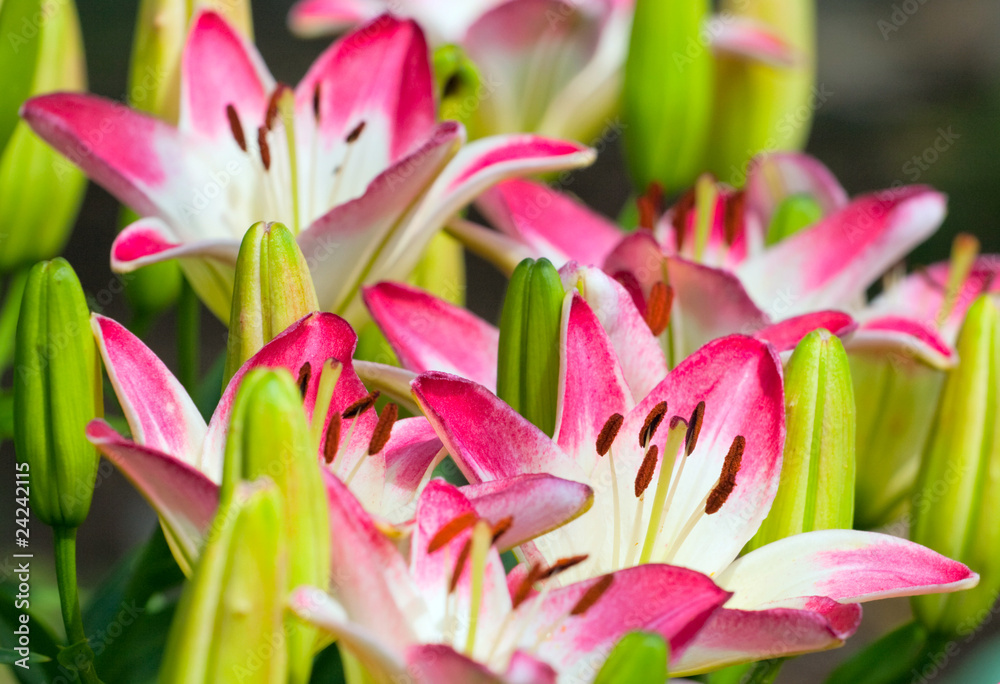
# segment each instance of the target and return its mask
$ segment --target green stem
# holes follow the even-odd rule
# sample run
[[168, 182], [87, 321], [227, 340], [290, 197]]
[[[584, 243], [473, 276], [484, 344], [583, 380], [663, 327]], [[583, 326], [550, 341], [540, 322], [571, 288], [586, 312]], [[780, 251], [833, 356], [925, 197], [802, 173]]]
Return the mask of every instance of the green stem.
[[[76, 528], [56, 527], [54, 531], [55, 555], [58, 588], [63, 619], [69, 643], [73, 646], [88, 641], [83, 626], [78, 594], [76, 564]], [[93, 667], [93, 658], [91, 653], [88, 661], [79, 671], [82, 680], [87, 684], [99, 684], [99, 680]]]
[[197, 390], [200, 360], [199, 356], [200, 344], [200, 310], [199, 301], [188, 281], [184, 279], [177, 307], [177, 335], [179, 379], [189, 394], [193, 395]]

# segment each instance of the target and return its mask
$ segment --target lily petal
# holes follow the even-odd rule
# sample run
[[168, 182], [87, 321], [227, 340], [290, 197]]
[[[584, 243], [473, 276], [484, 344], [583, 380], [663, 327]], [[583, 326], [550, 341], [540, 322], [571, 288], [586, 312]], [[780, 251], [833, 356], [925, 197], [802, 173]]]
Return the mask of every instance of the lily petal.
[[238, 241], [228, 238], [220, 238], [187, 242], [177, 239], [173, 232], [165, 222], [155, 217], [147, 217], [130, 224], [114, 240], [111, 250], [111, 267], [114, 272], [128, 273], [147, 265], [184, 257], [200, 257], [213, 258], [230, 265], [235, 266], [240, 245]]
[[887, 316], [866, 320], [847, 344], [847, 349], [852, 352], [891, 356], [900, 360], [915, 359], [933, 368], [945, 370], [954, 367], [958, 359], [956, 351], [936, 330], [925, 325], [916, 320], [897, 316]]
[[556, 684], [557, 674], [550, 666], [522, 652], [515, 653], [504, 676], [498, 675], [479, 663], [457, 652], [448, 645], [420, 645], [409, 648], [406, 655], [410, 672], [419, 684], [439, 684], [443, 682], [461, 682], [465, 684]]
[[799, 57], [792, 46], [788, 44], [762, 23], [744, 18], [730, 17], [728, 21], [720, 21], [713, 27], [712, 46], [716, 52], [780, 68], [793, 66]]
[[848, 530], [824, 530], [795, 535], [764, 546], [737, 560], [718, 576], [718, 583], [735, 593], [728, 607], [752, 609], [760, 605], [800, 596], [825, 596], [841, 602], [861, 602], [884, 598], [956, 591], [973, 587], [978, 583], [978, 575], [965, 566], [918, 544], [885, 534]]
[[841, 337], [848, 336], [859, 327], [853, 317], [846, 313], [838, 311], [820, 311], [790, 318], [760, 329], [753, 336], [757, 339], [770, 343], [778, 352], [792, 351], [803, 338], [811, 332], [818, 329], [827, 329], [831, 334]]
[[808, 155], [792, 152], [774, 152], [756, 158], [749, 171], [746, 185], [747, 211], [754, 216], [761, 231], [766, 230], [778, 206], [785, 198], [797, 194], [807, 194], [820, 204], [824, 217], [846, 206], [849, 201], [847, 193], [831, 171], [817, 159]]
[[107, 373], [136, 442], [151, 449], [173, 455], [187, 465], [198, 469], [201, 465], [198, 458], [207, 428], [203, 418], [183, 387], [151, 350], [123, 326], [112, 319], [92, 313], [91, 324]]
[[190, 575], [199, 556], [203, 540], [213, 521], [218, 505], [218, 486], [192, 466], [158, 450], [134, 443], [122, 437], [102, 420], [95, 420], [87, 425], [87, 437], [127, 478], [157, 513], [174, 555], [185, 574]]
[[518, 179], [513, 179], [499, 184], [483, 193], [476, 202], [476, 206], [498, 230], [528, 245], [536, 252], [536, 257], [547, 257], [560, 267], [570, 259], [586, 265], [600, 266], [624, 236], [615, 224], [599, 215], [568, 195], [556, 191], [541, 183]]
[[364, 301], [373, 319], [385, 335], [404, 367], [417, 373], [435, 370], [467, 377], [495, 392], [499, 331], [467, 310], [449, 303], [417, 288], [397, 283], [380, 283], [363, 290]]
[[288, 17], [289, 28], [297, 35], [310, 38], [341, 31], [365, 20], [378, 13], [375, 4], [364, 0], [300, 0], [293, 5]]
[[[382, 496], [382, 510], [388, 512], [385, 516], [392, 522], [402, 522], [411, 511], [415, 495], [422, 484], [429, 479], [432, 470], [445, 456], [444, 448], [430, 424], [422, 416], [397, 421], [393, 426], [389, 441], [384, 449], [385, 469], [384, 490]], [[399, 510], [400, 514], [392, 514], [393, 510]]]

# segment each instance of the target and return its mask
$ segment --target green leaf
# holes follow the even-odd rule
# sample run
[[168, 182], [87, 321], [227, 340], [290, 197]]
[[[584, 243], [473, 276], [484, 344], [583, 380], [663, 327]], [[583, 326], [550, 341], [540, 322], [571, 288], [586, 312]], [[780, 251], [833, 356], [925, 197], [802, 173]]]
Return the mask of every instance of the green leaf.
[[623, 637], [614, 648], [598, 674], [594, 684], [661, 684], [666, 681], [668, 670], [669, 647], [659, 634], [643, 632], [633, 632]]
[[0, 72], [3, 76], [3, 86], [0, 90], [0, 151], [4, 150], [19, 120], [18, 112], [21, 105], [30, 95], [37, 66], [43, 17], [41, 0], [4, 0], [0, 7]]

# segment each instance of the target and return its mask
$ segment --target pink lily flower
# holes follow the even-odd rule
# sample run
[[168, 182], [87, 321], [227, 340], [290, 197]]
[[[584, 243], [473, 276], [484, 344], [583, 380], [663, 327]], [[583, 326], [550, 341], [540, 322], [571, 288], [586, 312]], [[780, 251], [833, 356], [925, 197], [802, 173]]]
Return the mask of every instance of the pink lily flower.
[[457, 4], [439, 0], [299, 0], [290, 11], [289, 23], [293, 31], [302, 35], [316, 35], [338, 31], [369, 19], [386, 9], [416, 18], [435, 44], [459, 44], [479, 68], [482, 81], [476, 105], [476, 118], [483, 130], [493, 133], [528, 131], [575, 140], [591, 140], [612, 122], [622, 84], [622, 75], [635, 0], [471, 0]]
[[194, 21], [183, 52], [181, 71], [181, 116], [177, 127], [96, 96], [64, 93], [33, 98], [23, 105], [22, 115], [36, 133], [85, 170], [90, 177], [144, 217], [124, 230], [112, 246], [112, 270], [126, 273], [149, 263], [178, 258], [199, 296], [222, 321], [228, 318], [235, 262], [242, 235], [257, 220], [281, 221], [294, 230], [311, 269], [321, 307], [354, 319], [363, 311], [355, 295], [362, 283], [409, 275], [432, 234], [453, 214], [491, 184], [512, 176], [578, 167], [592, 162], [594, 152], [582, 146], [528, 135], [499, 136], [464, 145], [465, 130], [455, 122], [437, 123], [429, 58], [423, 33], [414, 23], [383, 15], [324, 51], [295, 90], [274, 81], [258, 52], [216, 13], [203, 12]]
[[[713, 339], [732, 333], [753, 334], [769, 325], [782, 324], [798, 329], [797, 316], [831, 310], [862, 317], [865, 289], [937, 229], [945, 214], [945, 197], [925, 186], [907, 186], [850, 200], [832, 174], [816, 160], [800, 154], [773, 154], [758, 162], [750, 171], [745, 194], [719, 186], [705, 236], [699, 236], [692, 196], [683, 199], [649, 229], [642, 229], [623, 238], [615, 225], [574, 200], [537, 183], [510, 181], [485, 192], [478, 205], [501, 234], [487, 244], [479, 227], [463, 222], [453, 224], [453, 231], [484, 253], [546, 256], [560, 264], [571, 259], [598, 266], [627, 285], [643, 314], [658, 282], [668, 285], [673, 295], [671, 343], [676, 361]], [[939, 349], [942, 341], [923, 331], [885, 321], [881, 326], [863, 326], [848, 343], [871, 349], [898, 351], [902, 345], [931, 365], [947, 364]], [[768, 248], [763, 234], [782, 198], [807, 191], [818, 203], [825, 215], [818, 223]], [[651, 227], [656, 216], [648, 215], [643, 220]]]
[[[256, 367], [285, 368], [300, 379], [307, 417], [324, 420], [319, 455], [327, 462], [326, 472], [344, 481], [369, 512], [390, 523], [403, 523], [412, 516], [418, 493], [444, 455], [441, 443], [423, 417], [387, 422], [388, 406], [379, 417], [371, 406], [371, 396], [353, 369], [352, 357], [357, 339], [349, 324], [333, 314], [320, 313], [308, 315], [277, 337], [247, 362], [231, 380], [207, 425], [179, 382], [149, 348], [116, 321], [94, 314], [93, 329], [110, 379], [130, 427], [132, 440], [121, 436], [103, 420], [93, 420], [88, 427], [87, 437], [122, 471], [156, 511], [180, 565], [187, 570], [193, 567], [216, 510], [230, 415], [237, 388], [245, 374]], [[531, 477], [512, 484], [520, 496], [534, 496], [543, 487], [553, 506], [536, 514], [533, 520], [548, 520], [550, 526], [589, 507], [590, 490], [574, 483], [554, 484], [549, 477]], [[318, 404], [326, 362], [332, 359], [341, 365], [327, 407]], [[492, 506], [490, 492], [483, 492], [475, 501], [486, 509]]]
[[960, 590], [976, 585], [979, 577], [963, 565], [913, 543], [882, 534], [841, 530], [806, 533], [771, 544], [738, 559], [740, 552], [768, 514], [778, 486], [785, 433], [781, 362], [768, 343], [738, 335], [711, 342], [676, 366], [644, 399], [634, 401], [613, 346], [594, 312], [578, 294], [572, 294], [558, 397], [559, 417], [551, 439], [479, 384], [440, 372], [424, 373], [413, 382], [413, 395], [469, 482], [490, 482], [538, 471], [590, 484], [595, 493], [593, 509], [570, 524], [520, 548], [527, 562], [548, 564], [572, 551], [588, 553], [593, 563], [567, 571], [563, 579], [572, 580], [652, 562], [665, 562], [705, 572], [733, 595], [671, 667], [672, 675], [702, 672], [726, 665], [835, 647], [855, 632], [861, 617], [859, 602], [885, 597]]
[[[425, 684], [456, 682], [570, 684], [590, 682], [614, 643], [630, 630], [654, 630], [670, 642], [672, 653], [683, 653], [698, 630], [730, 595], [699, 572], [663, 565], [646, 565], [557, 588], [554, 577], [572, 565], [585, 566], [590, 562], [580, 557], [565, 558], [531, 579], [514, 573], [506, 578], [499, 552], [509, 547], [507, 527], [530, 513], [531, 499], [506, 497], [506, 520], [484, 515], [459, 489], [440, 480], [431, 481], [421, 494], [410, 536], [403, 545], [387, 537], [346, 487], [332, 478], [328, 483], [331, 515], [334, 585], [331, 594], [307, 586], [292, 593], [291, 606], [300, 616], [326, 630], [354, 654], [377, 682], [416, 681]], [[531, 586], [542, 581], [542, 589], [536, 593]]]

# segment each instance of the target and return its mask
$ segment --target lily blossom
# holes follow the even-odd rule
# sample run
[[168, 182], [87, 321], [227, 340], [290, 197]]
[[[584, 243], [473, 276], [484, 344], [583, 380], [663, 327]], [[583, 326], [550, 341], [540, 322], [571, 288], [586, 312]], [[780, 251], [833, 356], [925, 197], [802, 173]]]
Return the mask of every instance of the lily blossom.
[[649, 565], [558, 587], [553, 579], [572, 565], [585, 566], [590, 562], [581, 557], [565, 558], [531, 577], [505, 574], [499, 552], [510, 547], [506, 530], [522, 517], [522, 527], [538, 534], [548, 523], [537, 524], [519, 496], [510, 495], [493, 515], [485, 515], [457, 488], [441, 480], [432, 480], [420, 495], [411, 534], [403, 545], [387, 537], [353, 496], [337, 479], [328, 480], [333, 547], [333, 594], [305, 586], [292, 594], [291, 607], [303, 618], [323, 628], [351, 651], [377, 682], [414, 681], [429, 684], [448, 681], [573, 684], [590, 682], [615, 642], [630, 631], [641, 629], [658, 632], [671, 644], [671, 653], [683, 653], [700, 627], [730, 595], [699, 572], [663, 565]]
[[60, 93], [27, 100], [21, 114], [35, 132], [143, 218], [125, 229], [112, 245], [112, 270], [126, 273], [153, 262], [179, 258], [192, 285], [209, 308], [224, 322], [228, 317], [235, 263], [242, 235], [257, 220], [279, 221], [292, 228], [311, 268], [321, 307], [352, 318], [362, 313], [355, 293], [363, 283], [409, 275], [434, 232], [455, 212], [492, 184], [507, 177], [583, 166], [593, 161], [594, 153], [583, 146], [527, 135], [499, 136], [464, 145], [465, 130], [455, 122], [437, 123], [428, 49], [422, 32], [413, 22], [382, 15], [324, 51], [295, 89], [276, 82], [256, 49], [219, 15], [205, 10], [193, 22], [182, 56], [180, 121], [176, 128], [145, 114], [92, 95]]
[[876, 598], [957, 590], [975, 586], [978, 576], [962, 565], [921, 546], [886, 535], [846, 530], [807, 533], [776, 542], [737, 559], [768, 513], [778, 487], [785, 434], [782, 371], [779, 358], [767, 343], [740, 335], [717, 339], [683, 361], [640, 401], [633, 400], [614, 350], [598, 319], [578, 294], [572, 296], [558, 396], [559, 415], [554, 438], [549, 438], [485, 388], [468, 380], [438, 372], [421, 374], [412, 384], [415, 398], [469, 482], [488, 482], [539, 471], [590, 484], [595, 493], [593, 509], [568, 525], [520, 548], [530, 564], [548, 564], [570, 552], [590, 554], [593, 563], [567, 571], [563, 579], [572, 580], [652, 562], [670, 563], [704, 572], [734, 594], [671, 668], [671, 674], [703, 672], [724, 665], [836, 647], [856, 630], [861, 614], [858, 603]]

